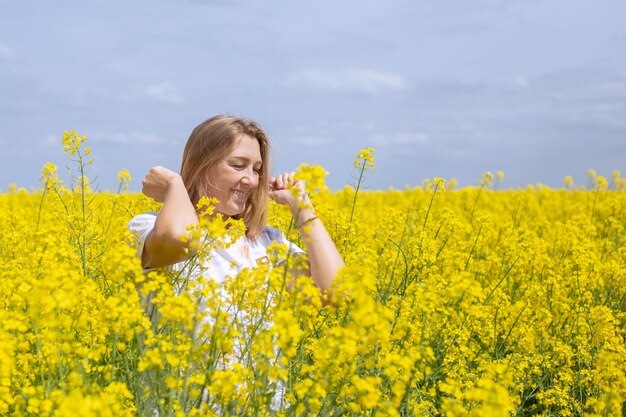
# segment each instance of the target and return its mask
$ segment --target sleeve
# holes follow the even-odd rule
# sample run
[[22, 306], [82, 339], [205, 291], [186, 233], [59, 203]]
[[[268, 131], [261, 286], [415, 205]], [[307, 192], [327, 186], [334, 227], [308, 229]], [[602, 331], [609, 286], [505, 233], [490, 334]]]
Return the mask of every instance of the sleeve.
[[146, 239], [151, 230], [154, 228], [157, 215], [156, 213], [151, 212], [141, 214], [134, 217], [129, 221], [128, 228], [134, 237], [133, 241], [137, 256], [141, 258]]
[[306, 252], [302, 249], [293, 243], [288, 240], [283, 232], [275, 228], [267, 226], [264, 231], [267, 235], [269, 239], [269, 243], [275, 242], [279, 244], [284, 244], [288, 247], [291, 254], [296, 255], [304, 255]]

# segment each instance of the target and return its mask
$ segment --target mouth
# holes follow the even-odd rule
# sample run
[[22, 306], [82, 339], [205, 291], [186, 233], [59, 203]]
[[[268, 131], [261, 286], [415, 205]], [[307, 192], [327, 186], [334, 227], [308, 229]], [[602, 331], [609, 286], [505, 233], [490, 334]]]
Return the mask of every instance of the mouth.
[[231, 190], [231, 193], [238, 198], [242, 200], [247, 200], [250, 194], [250, 192], [238, 190]]

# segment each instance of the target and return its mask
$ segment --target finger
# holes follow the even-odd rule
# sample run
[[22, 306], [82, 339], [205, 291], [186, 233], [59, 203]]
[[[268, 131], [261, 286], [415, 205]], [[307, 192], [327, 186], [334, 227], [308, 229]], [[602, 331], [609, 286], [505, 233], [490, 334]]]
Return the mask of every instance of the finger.
[[291, 183], [289, 173], [283, 173], [283, 180], [285, 188], [287, 188], [290, 184]]
[[295, 171], [294, 173], [293, 171], [288, 174], [288, 179], [289, 183], [293, 185], [297, 182], [296, 177]]

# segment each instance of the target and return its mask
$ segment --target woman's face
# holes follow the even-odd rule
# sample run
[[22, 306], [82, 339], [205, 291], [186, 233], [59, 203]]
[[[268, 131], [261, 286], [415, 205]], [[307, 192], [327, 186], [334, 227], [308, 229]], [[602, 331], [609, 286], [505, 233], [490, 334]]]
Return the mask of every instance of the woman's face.
[[259, 184], [259, 179], [263, 161], [261, 157], [260, 146], [258, 140], [248, 135], [242, 135], [232, 152], [211, 171], [211, 175], [207, 191], [208, 197], [213, 197], [219, 200], [216, 206], [216, 212], [228, 217], [235, 216], [242, 213], [246, 202]]

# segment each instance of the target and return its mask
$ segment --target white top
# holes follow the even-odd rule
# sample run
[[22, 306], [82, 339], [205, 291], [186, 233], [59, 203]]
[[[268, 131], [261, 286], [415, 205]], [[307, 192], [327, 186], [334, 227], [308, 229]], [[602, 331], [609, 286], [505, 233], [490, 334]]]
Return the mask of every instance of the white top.
[[[305, 254], [302, 249], [287, 240], [283, 232], [275, 228], [266, 226], [261, 234], [255, 241], [251, 241], [248, 237], [244, 235], [227, 248], [210, 251], [209, 258], [204, 265], [207, 269], [205, 273], [211, 278], [220, 284], [228, 277], [234, 277], [245, 268], [254, 268], [260, 263], [269, 262], [267, 247], [273, 243], [286, 244], [289, 248], [291, 254]], [[149, 233], [154, 227], [157, 215], [154, 211], [134, 216], [129, 223], [128, 227], [135, 237], [134, 241], [137, 252], [137, 256], [141, 258], [145, 241]], [[179, 271], [189, 262], [183, 261], [170, 266], [170, 270]]]

